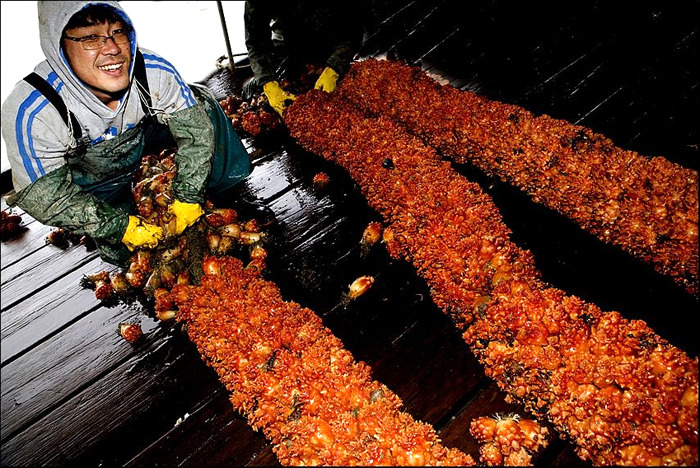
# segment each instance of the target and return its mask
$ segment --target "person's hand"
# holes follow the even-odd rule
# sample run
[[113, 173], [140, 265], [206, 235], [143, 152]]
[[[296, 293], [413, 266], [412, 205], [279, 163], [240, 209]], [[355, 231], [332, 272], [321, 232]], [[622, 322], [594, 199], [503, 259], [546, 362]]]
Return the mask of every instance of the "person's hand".
[[256, 77], [251, 77], [243, 86], [241, 92], [241, 97], [245, 100], [249, 100], [255, 95], [260, 93], [261, 87], [259, 81]]
[[204, 212], [201, 206], [196, 203], [186, 203], [176, 200], [169, 206], [169, 212], [175, 216], [176, 222], [175, 234], [178, 235], [195, 222]]
[[318, 79], [315, 84], [314, 88], [322, 90], [328, 92], [332, 92], [336, 89], [337, 81], [339, 77], [338, 73], [330, 67], [326, 67], [323, 71]]
[[298, 97], [282, 89], [277, 81], [268, 81], [263, 87], [264, 94], [265, 94], [271, 107], [281, 116], [283, 116], [284, 109], [293, 101]]
[[122, 242], [132, 251], [140, 247], [151, 248], [157, 246], [159, 241], [163, 237], [163, 232], [162, 228], [152, 224], [147, 223], [142, 219], [136, 216], [129, 216], [129, 222], [124, 235], [123, 234]]

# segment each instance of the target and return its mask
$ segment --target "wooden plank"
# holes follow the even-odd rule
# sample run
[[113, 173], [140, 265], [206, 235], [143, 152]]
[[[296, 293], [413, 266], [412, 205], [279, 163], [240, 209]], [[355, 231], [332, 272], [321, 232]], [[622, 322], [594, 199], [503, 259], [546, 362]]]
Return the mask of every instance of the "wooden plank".
[[[317, 190], [308, 186], [295, 186], [269, 203], [270, 208], [277, 214], [278, 225], [270, 230], [270, 236], [264, 244], [269, 251], [268, 261], [271, 272], [280, 272], [271, 276], [279, 285], [284, 295], [290, 287], [295, 291], [295, 297], [308, 304], [318, 313], [336, 304], [356, 276], [345, 275], [341, 276], [336, 275], [348, 262], [345, 258], [358, 246], [368, 215], [366, 206], [352, 204], [350, 200], [357, 200], [357, 194], [345, 190], [350, 188], [339, 179], [331, 177], [331, 185], [325, 190]], [[319, 296], [320, 289], [326, 292]]]
[[7, 267], [2, 273], [2, 298], [0, 299], [2, 310], [7, 309], [19, 301], [36, 293], [68, 272], [82, 266], [98, 257], [97, 251], [87, 252], [83, 246], [75, 245], [63, 250], [55, 246], [50, 246], [37, 250], [21, 260]]
[[3, 312], [2, 319], [2, 333], [0, 342], [3, 364], [36, 345], [99, 305], [93, 291], [80, 286], [80, 281], [84, 275], [115, 268], [99, 259], [93, 260], [42, 289], [41, 294], [34, 295]]
[[98, 378], [128, 356], [136, 354], [136, 349], [118, 335], [118, 323], [133, 320], [145, 321], [144, 329], [148, 331], [158, 326], [140, 312], [128, 306], [120, 306], [115, 309], [103, 308], [89, 309], [71, 326], [50, 339], [41, 343], [30, 353], [26, 353], [2, 367], [2, 439], [7, 438], [31, 424], [34, 419], [50, 410], [88, 383]]
[[272, 446], [269, 445], [263, 450], [253, 459], [247, 464], [250, 466], [282, 466], [279, 462], [272, 449]]
[[52, 228], [35, 221], [24, 221], [29, 216], [25, 214], [22, 217], [22, 225], [26, 227], [26, 230], [19, 234], [19, 235], [0, 244], [0, 255], [2, 259], [3, 285], [5, 281], [5, 269], [31, 254], [46, 247], [46, 237]]
[[297, 183], [298, 179], [295, 173], [289, 170], [293, 166], [289, 160], [290, 155], [285, 152], [277, 152], [264, 159], [257, 162], [248, 178], [241, 183], [242, 187], [238, 190], [244, 190], [256, 198], [263, 199], [269, 199], [293, 184]]
[[405, 30], [399, 41], [393, 44], [389, 50], [390, 54], [395, 54], [407, 62], [412, 64], [424, 56], [451, 33], [459, 29], [453, 25], [452, 17], [454, 12], [445, 7], [445, 0], [437, 2], [430, 2], [433, 4], [426, 4], [426, 9], [421, 15], [416, 17], [417, 21], [411, 25], [410, 29]]
[[390, 350], [383, 350], [376, 358], [371, 360], [374, 378], [385, 384], [401, 397], [406, 411], [417, 419], [433, 425], [444, 419], [465, 396], [473, 392], [486, 381], [482, 370], [457, 331], [448, 318], [435, 309], [433, 315], [426, 313], [408, 330], [398, 339], [392, 341]]
[[374, 56], [383, 53], [400, 37], [408, 30], [412, 30], [414, 25], [424, 16], [425, 6], [418, 1], [398, 2], [387, 1], [385, 2], [373, 2], [374, 14], [370, 19], [375, 19], [378, 24], [367, 24], [367, 34], [364, 41], [359, 55], [364, 56], [370, 55]]
[[[146, 333], [146, 338], [131, 351], [129, 344], [119, 338], [111, 344], [124, 349], [116, 352], [96, 366], [114, 366], [109, 372], [92, 380], [77, 379], [83, 383], [82, 389], [47, 412], [35, 415], [36, 421], [2, 444], [3, 463], [10, 465], [54, 465], [70, 463], [76, 465], [123, 464], [146, 446], [154, 434], [161, 434], [172, 426], [192, 408], [194, 404], [221, 387], [214, 373], [203, 364], [199, 355], [189, 341], [179, 334], [168, 335], [166, 328], [158, 326]], [[105, 347], [105, 341], [113, 340], [113, 323], [106, 323], [104, 329], [109, 330], [105, 336], [82, 336], [82, 340], [99, 348]], [[62, 336], [58, 336], [47, 345], [56, 347]], [[95, 327], [85, 327], [84, 332], [89, 334]], [[129, 359], [119, 362], [125, 352]], [[86, 352], [82, 345], [77, 352]], [[81, 340], [73, 339], [73, 345]], [[66, 334], [74, 333], [67, 329]]]
[[[174, 427], [140, 453], [126, 463], [126, 466], [173, 466], [177, 465], [194, 466], [243, 466], [258, 458], [262, 452], [271, 451], [271, 447], [262, 433], [253, 431], [243, 417], [234, 412], [226, 391], [223, 388], [214, 392], [202, 405], [198, 407], [180, 424]], [[274, 453], [271, 465], [279, 465]]]

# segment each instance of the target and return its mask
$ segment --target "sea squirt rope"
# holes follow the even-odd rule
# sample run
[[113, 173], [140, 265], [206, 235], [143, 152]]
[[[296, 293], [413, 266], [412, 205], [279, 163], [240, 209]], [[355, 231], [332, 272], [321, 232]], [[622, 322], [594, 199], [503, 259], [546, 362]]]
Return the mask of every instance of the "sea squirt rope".
[[408, 130], [449, 158], [461, 163], [471, 163], [488, 174], [520, 188], [536, 201], [566, 216], [603, 241], [615, 245], [652, 266], [659, 273], [667, 275], [693, 295], [698, 295], [698, 173], [659, 156], [648, 157], [615, 146], [611, 140], [587, 128], [545, 115], [537, 116], [521, 107], [491, 100], [474, 93], [438, 83], [421, 69], [399, 61], [370, 59], [353, 64], [337, 91], [366, 112], [387, 116], [405, 125]]
[[550, 422], [561, 436], [571, 439], [579, 456], [598, 465], [648, 465], [669, 464], [698, 465], [698, 362], [656, 334], [643, 321], [624, 319], [617, 311], [603, 312], [596, 306], [541, 282], [530, 252], [516, 247], [492, 200], [479, 187], [456, 172], [436, 151], [409, 133], [390, 117], [366, 115], [338, 93], [310, 92], [299, 97], [288, 110], [285, 121], [292, 135], [303, 148], [342, 166], [358, 184], [369, 205], [383, 216], [385, 224], [384, 241], [391, 257], [408, 259], [430, 286], [433, 301], [449, 314], [487, 373], [508, 395], [509, 401], [522, 403], [528, 411]]
[[175, 305], [179, 311], [176, 319], [185, 324], [188, 336], [196, 345], [204, 361], [216, 371], [220, 380], [230, 392], [233, 407], [246, 417], [251, 427], [262, 432], [274, 445], [273, 449], [282, 465], [475, 465], [474, 459], [458, 450], [443, 447], [431, 425], [420, 422], [401, 410], [401, 399], [384, 385], [371, 379], [369, 365], [355, 361], [352, 355], [312, 311], [294, 302], [284, 301], [278, 288], [273, 282], [263, 279], [258, 268], [250, 265], [245, 267], [238, 258], [209, 256], [203, 262], [204, 275], [200, 285], [177, 285], [168, 293], [157, 296], [156, 309], [166, 310]]

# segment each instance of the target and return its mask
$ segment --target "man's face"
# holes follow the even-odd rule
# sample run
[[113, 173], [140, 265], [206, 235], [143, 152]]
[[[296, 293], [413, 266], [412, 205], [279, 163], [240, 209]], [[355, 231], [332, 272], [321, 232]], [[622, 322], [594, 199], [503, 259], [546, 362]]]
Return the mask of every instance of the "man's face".
[[[99, 40], [100, 47], [93, 50], [86, 50], [82, 43], [64, 38], [64, 47], [70, 66], [78, 78], [104, 103], [112, 109], [116, 109], [119, 100], [129, 85], [129, 66], [131, 59], [130, 43], [117, 44], [110, 38], [102, 45], [102, 39]], [[82, 38], [93, 35], [98, 36], [111, 36], [115, 31], [125, 28], [121, 22], [91, 25], [66, 30], [65, 35], [74, 38]]]

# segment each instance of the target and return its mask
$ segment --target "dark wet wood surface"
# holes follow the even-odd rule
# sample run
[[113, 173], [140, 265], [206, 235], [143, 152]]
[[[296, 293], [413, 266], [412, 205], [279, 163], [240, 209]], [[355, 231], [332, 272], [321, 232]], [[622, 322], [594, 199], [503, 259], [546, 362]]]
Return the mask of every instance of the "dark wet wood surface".
[[[50, 228], [23, 216], [27, 229], [18, 239], [2, 243], [2, 447], [1, 465], [156, 466], [277, 465], [271, 445], [231, 408], [226, 391], [178, 327], [154, 322], [140, 304], [106, 307], [78, 284], [82, 275], [114, 268], [80, 245], [62, 250], [43, 241]], [[698, 44], [697, 7], [662, 4], [627, 9], [591, 3], [576, 7], [513, 6], [504, 2], [486, 2], [465, 13], [459, 2], [436, 1], [392, 2], [375, 3], [362, 55], [399, 57], [449, 79], [455, 86], [590, 127], [614, 140], [617, 145], [647, 155], [660, 155], [698, 170], [699, 84], [696, 68]], [[246, 141], [255, 168], [250, 177], [230, 194], [263, 200], [279, 219], [267, 244], [269, 256], [268, 278], [277, 281], [285, 298], [313, 309], [356, 357], [371, 365], [374, 378], [386, 384], [403, 399], [405, 411], [435, 427], [444, 443], [478, 457], [477, 446], [467, 429], [474, 417], [522, 410], [504, 402], [503, 395], [486, 376], [449, 320], [430, 300], [428, 288], [409, 264], [391, 260], [380, 245], [364, 251], [358, 241], [368, 221], [377, 219], [345, 172], [284, 140], [270, 143]], [[659, 334], [692, 355], [697, 355], [697, 337], [691, 319], [699, 304], [669, 280], [615, 248], [603, 244], [561, 216], [534, 203], [516, 189], [488, 178], [472, 167], [458, 168], [492, 195], [520, 246], [532, 250], [546, 281], [607, 310], [619, 310], [625, 317], [645, 319]], [[536, 460], [538, 465], [585, 466], [567, 442], [555, 439]], [[375, 275], [376, 283], [368, 293], [347, 305], [342, 299], [349, 283], [362, 274]], [[132, 319], [141, 321], [146, 336], [135, 347], [118, 337], [117, 324]], [[310, 180], [320, 170], [329, 173], [332, 182], [324, 189], [315, 189]]]

